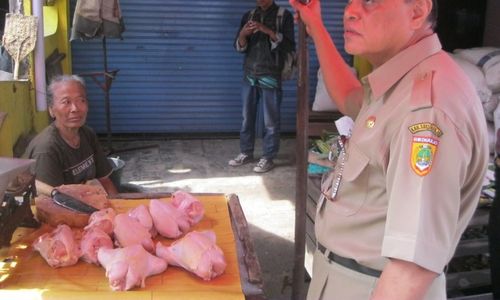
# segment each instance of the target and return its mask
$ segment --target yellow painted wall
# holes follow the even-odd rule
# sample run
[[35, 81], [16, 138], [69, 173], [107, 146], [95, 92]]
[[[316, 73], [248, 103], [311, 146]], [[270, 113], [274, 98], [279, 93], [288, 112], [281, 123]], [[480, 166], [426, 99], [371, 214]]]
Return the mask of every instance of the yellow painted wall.
[[0, 81], [0, 95], [2, 95], [0, 99], [0, 111], [8, 113], [0, 129], [0, 156], [4, 156], [13, 157], [13, 147], [19, 137], [30, 132], [32, 127], [33, 106], [30, 100], [30, 83], [26, 81]]
[[[57, 48], [60, 53], [65, 53], [66, 57], [61, 62], [64, 74], [71, 74], [72, 70], [71, 65], [72, 65], [71, 58], [71, 49], [69, 39], [70, 22], [69, 9], [69, 0], [56, 0], [54, 6], [57, 10], [58, 19], [57, 20], [57, 29], [56, 33], [50, 36], [45, 36], [45, 54], [47, 58], [51, 54], [53, 50]], [[44, 16], [45, 22], [48, 23], [52, 20], [46, 20], [47, 16]]]
[[[0, 130], [0, 156], [13, 156], [13, 146], [21, 135], [34, 131], [39, 132], [49, 124], [49, 116], [47, 111], [37, 112], [36, 105], [34, 85], [33, 53], [30, 57], [30, 63], [31, 67], [29, 80], [28, 82], [16, 81], [0, 82], [0, 111], [9, 113]], [[69, 19], [69, 0], [55, 0], [54, 9], [57, 9], [57, 30], [53, 35], [45, 37], [45, 56], [48, 57], [56, 47], [60, 53], [65, 53], [66, 57], [61, 62], [63, 73], [67, 74], [71, 74], [71, 50], [69, 40], [69, 30], [70, 26]], [[24, 15], [31, 15], [31, 0], [25, 0], [23, 4], [25, 9]], [[44, 22], [54, 22], [54, 20], [47, 20], [45, 16]]]

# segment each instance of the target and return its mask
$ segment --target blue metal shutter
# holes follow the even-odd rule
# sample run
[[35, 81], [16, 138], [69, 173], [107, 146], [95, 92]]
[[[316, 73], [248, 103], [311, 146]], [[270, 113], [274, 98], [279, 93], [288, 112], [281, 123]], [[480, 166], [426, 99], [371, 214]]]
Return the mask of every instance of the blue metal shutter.
[[[233, 42], [243, 13], [255, 6], [255, 1], [237, 0], [186, 1], [182, 0], [147, 0], [141, 1], [121, 0], [120, 4], [126, 27], [122, 40], [107, 39], [108, 69], [120, 69], [110, 89], [112, 133], [212, 133], [239, 132], [241, 121], [241, 111], [240, 88], [242, 76], [242, 55], [233, 50]], [[102, 40], [96, 39], [89, 41], [72, 41], [73, 69], [74, 74], [103, 71], [103, 57]], [[87, 78], [87, 85], [90, 104], [88, 124], [99, 133], [106, 132], [104, 102], [104, 95], [99, 86]], [[334, 1], [325, 0], [322, 4], [326, 24], [338, 45], [342, 49], [342, 13], [346, 0]], [[295, 132], [296, 92], [295, 81], [285, 82], [282, 109], [282, 132]], [[311, 100], [314, 95], [318, 64], [314, 49], [311, 44], [311, 76]], [[288, 0], [275, 2], [289, 9]], [[71, 0], [72, 17], [76, 0]]]

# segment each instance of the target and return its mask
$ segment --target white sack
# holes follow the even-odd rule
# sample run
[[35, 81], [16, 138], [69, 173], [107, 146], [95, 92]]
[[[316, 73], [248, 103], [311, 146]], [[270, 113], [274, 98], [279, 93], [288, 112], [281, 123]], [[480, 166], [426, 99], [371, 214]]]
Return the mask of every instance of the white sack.
[[[495, 132], [497, 132], [500, 128], [500, 105], [499, 103], [493, 113], [494, 131]], [[491, 97], [497, 97], [498, 100], [496, 101], [500, 103], [500, 97], [500, 93], [496, 94], [495, 94]]]
[[488, 142], [489, 150], [490, 154], [496, 153], [495, 152], [496, 139], [495, 128], [495, 124], [494, 126], [493, 122], [487, 122], [487, 128]]
[[[324, 84], [321, 68], [319, 68], [317, 75], [317, 83], [315, 97], [312, 107], [312, 111], [339, 111], [334, 101], [330, 97]], [[351, 69], [354, 75], [356, 75], [356, 71], [353, 67]]]
[[487, 85], [494, 93], [500, 92], [500, 48], [486, 47], [480, 47], [476, 48], [464, 49], [458, 49], [454, 50], [455, 54], [463, 58], [476, 65], [483, 64], [479, 67], [481, 67], [484, 73]]
[[478, 96], [482, 103], [489, 102], [491, 97], [492, 93], [487, 84], [485, 78], [484, 74], [481, 69], [469, 61], [457, 55], [449, 54], [454, 60], [461, 68], [471, 81], [477, 92]]
[[495, 120], [494, 113], [495, 111], [498, 107], [500, 100], [500, 94], [495, 94], [490, 97], [488, 101], [482, 103], [484, 112], [485, 112], [485, 116], [487, 120], [492, 122]]

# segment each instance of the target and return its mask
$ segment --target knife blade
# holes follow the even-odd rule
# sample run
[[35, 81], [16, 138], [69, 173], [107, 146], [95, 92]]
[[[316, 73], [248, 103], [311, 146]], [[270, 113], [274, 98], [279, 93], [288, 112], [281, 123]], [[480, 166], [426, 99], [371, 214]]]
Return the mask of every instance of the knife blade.
[[82, 201], [67, 194], [59, 192], [56, 188], [51, 193], [52, 198], [55, 203], [63, 207], [71, 210], [77, 212], [88, 214], [98, 211], [98, 209]]

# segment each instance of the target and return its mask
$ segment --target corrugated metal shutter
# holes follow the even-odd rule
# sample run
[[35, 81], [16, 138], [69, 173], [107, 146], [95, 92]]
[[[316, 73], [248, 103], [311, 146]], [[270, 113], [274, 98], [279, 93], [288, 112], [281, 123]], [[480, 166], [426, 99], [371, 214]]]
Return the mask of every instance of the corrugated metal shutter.
[[[126, 28], [123, 40], [107, 39], [108, 69], [120, 69], [111, 89], [111, 120], [113, 133], [210, 133], [239, 132], [241, 117], [240, 84], [242, 76], [242, 55], [233, 50], [233, 42], [242, 14], [255, 6], [255, 1], [237, 0], [188, 1], [182, 0], [146, 0], [140, 1], [120, 0]], [[76, 74], [103, 71], [103, 56], [102, 41], [98, 39], [89, 41], [72, 41], [73, 70]], [[87, 80], [90, 105], [88, 124], [101, 134], [106, 131], [103, 91], [91, 80]], [[326, 24], [341, 47], [342, 37], [341, 15], [346, 0], [336, 1], [322, 1]], [[295, 113], [296, 101], [295, 82], [287, 82], [284, 87], [284, 97], [282, 107], [282, 128], [284, 132], [293, 132], [295, 128]], [[318, 65], [314, 50], [311, 45], [311, 99], [314, 92], [316, 73]], [[287, 0], [276, 2], [290, 9]], [[72, 12], [77, 0], [71, 0]]]

